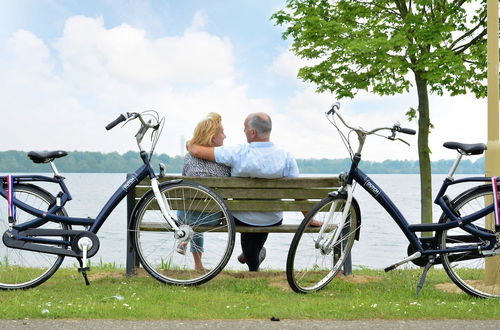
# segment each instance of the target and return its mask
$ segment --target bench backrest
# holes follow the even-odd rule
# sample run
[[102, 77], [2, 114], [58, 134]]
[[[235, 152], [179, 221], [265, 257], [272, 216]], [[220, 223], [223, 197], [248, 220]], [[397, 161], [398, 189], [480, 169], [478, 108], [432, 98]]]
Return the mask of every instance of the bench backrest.
[[[311, 177], [268, 179], [224, 177], [188, 177], [168, 175], [158, 180], [161, 182], [177, 179], [196, 182], [206, 186], [212, 189], [220, 196], [224, 199], [229, 208], [232, 212], [239, 211], [308, 211], [320, 200], [326, 196], [328, 192], [335, 190], [339, 185], [337, 177]], [[146, 181], [139, 183], [135, 190], [135, 197], [136, 201], [149, 189], [148, 184]]]

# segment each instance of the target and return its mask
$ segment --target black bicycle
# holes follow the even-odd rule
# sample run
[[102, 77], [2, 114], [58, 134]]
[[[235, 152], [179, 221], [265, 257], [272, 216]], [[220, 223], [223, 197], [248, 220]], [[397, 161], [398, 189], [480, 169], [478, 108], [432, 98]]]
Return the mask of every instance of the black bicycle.
[[[235, 229], [234, 221], [224, 201], [210, 189], [197, 183], [175, 180], [159, 184], [155, 173], [150, 164], [151, 157], [162, 130], [164, 121], [154, 110], [141, 113], [129, 113], [122, 115], [105, 127], [109, 130], [122, 122], [138, 120], [140, 125], [136, 138], [143, 164], [118, 188], [95, 218], [81, 218], [69, 217], [64, 207], [72, 198], [63, 177], [56, 168], [54, 160], [68, 155], [65, 151], [29, 152], [28, 156], [36, 163], [49, 163], [54, 173], [53, 177], [34, 175], [9, 175], [0, 177], [0, 194], [4, 200], [0, 205], [0, 231], [3, 235], [0, 245], [0, 289], [25, 289], [39, 285], [51, 277], [61, 265], [65, 257], [73, 257], [77, 259], [86, 284], [90, 284], [86, 273], [89, 269], [87, 259], [95, 255], [99, 248], [98, 231], [111, 213], [128, 192], [144, 179], [149, 178], [151, 187], [138, 202], [129, 221], [128, 233], [144, 269], [159, 281], [170, 284], [193, 285], [204, 283], [218, 274], [227, 263], [234, 247]], [[61, 191], [55, 196], [36, 184], [43, 182], [59, 185]], [[194, 269], [194, 252], [203, 257], [204, 269]], [[149, 152], [145, 151], [143, 139], [151, 129], [151, 147]], [[193, 253], [185, 253], [188, 246]], [[214, 231], [208, 235], [203, 233]]]
[[[386, 268], [387, 272], [403, 264], [410, 262], [425, 268], [417, 288], [417, 296], [423, 285], [428, 269], [435, 265], [441, 265], [455, 284], [469, 295], [485, 298], [500, 298], [500, 229], [498, 211], [499, 198], [497, 178], [483, 177], [470, 177], [459, 179], [453, 177], [462, 157], [466, 155], [481, 155], [487, 147], [483, 144], [466, 144], [454, 142], [445, 142], [444, 147], [458, 151], [458, 156], [435, 199], [435, 203], [444, 211], [437, 223], [421, 224], [409, 224], [393, 202], [375, 182], [358, 168], [361, 158], [361, 153], [367, 136], [376, 135], [395, 140], [405, 141], [395, 136], [399, 133], [415, 134], [414, 130], [402, 128], [398, 123], [391, 127], [376, 128], [369, 131], [348, 125], [339, 113], [339, 104], [335, 103], [327, 113], [327, 117], [340, 134], [351, 156], [352, 163], [349, 172], [339, 174], [341, 186], [338, 191], [331, 192], [310, 211], [302, 222], [294, 236], [289, 250], [286, 268], [288, 283], [295, 292], [304, 293], [320, 290], [326, 286], [339, 272], [351, 250], [355, 240], [359, 240], [361, 221], [361, 214], [359, 204], [353, 196], [354, 187], [359, 184], [387, 211], [409, 241], [408, 257], [401, 261]], [[446, 194], [447, 187], [468, 182], [484, 183], [466, 190], [451, 200]], [[352, 132], [356, 133], [359, 144], [357, 150], [354, 154], [349, 139], [337, 126], [336, 116]], [[313, 219], [324, 222], [318, 233], [306, 232], [307, 227]], [[433, 236], [417, 237], [417, 232], [433, 232]], [[379, 131], [391, 131], [389, 136], [379, 135]]]

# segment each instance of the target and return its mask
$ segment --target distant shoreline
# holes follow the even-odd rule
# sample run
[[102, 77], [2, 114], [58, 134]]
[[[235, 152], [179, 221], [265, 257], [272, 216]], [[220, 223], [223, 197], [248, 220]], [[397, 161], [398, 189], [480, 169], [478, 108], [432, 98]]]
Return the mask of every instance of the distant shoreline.
[[[137, 152], [130, 151], [123, 154], [115, 152], [109, 153], [93, 152], [71, 151], [66, 157], [56, 160], [56, 165], [61, 172], [72, 173], [130, 173], [140, 166], [141, 162]], [[0, 173], [36, 173], [51, 172], [50, 166], [46, 164], [34, 164], [27, 156], [27, 152], [21, 151], [0, 151]], [[419, 174], [419, 165], [418, 160], [385, 160], [380, 162], [365, 160], [359, 165], [363, 171], [370, 174]], [[349, 169], [351, 161], [348, 157], [341, 159], [297, 159], [300, 172], [304, 174], [335, 174]], [[152, 165], [157, 167], [160, 162], [166, 164], [168, 173], [181, 173], [184, 157], [180, 156], [171, 157], [166, 154], [153, 154]], [[456, 173], [461, 174], [473, 174], [484, 173], [484, 158], [479, 158], [474, 161], [463, 159]], [[454, 161], [450, 159], [431, 162], [432, 174], [447, 174]]]

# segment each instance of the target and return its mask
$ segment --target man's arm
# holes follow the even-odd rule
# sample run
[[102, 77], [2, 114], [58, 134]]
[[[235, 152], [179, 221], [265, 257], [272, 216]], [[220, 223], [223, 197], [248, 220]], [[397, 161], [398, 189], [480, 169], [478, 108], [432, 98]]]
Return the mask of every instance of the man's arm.
[[187, 147], [188, 151], [191, 155], [195, 157], [212, 161], [215, 161], [215, 158], [214, 147], [207, 147], [195, 144], [189, 144], [188, 142]]

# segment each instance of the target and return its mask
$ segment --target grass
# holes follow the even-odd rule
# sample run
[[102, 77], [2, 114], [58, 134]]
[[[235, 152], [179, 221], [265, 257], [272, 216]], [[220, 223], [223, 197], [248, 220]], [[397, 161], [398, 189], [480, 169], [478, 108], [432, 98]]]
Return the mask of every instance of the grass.
[[108, 264], [101, 264], [101, 267], [94, 267], [90, 273], [91, 286], [85, 286], [81, 275], [73, 269], [61, 269], [45, 283], [34, 289], [19, 291], [0, 291], [0, 319], [67, 318], [100, 319], [268, 319], [273, 316], [282, 319], [340, 319], [344, 320], [361, 319], [500, 319], [500, 300], [486, 300], [473, 298], [456, 290], [452, 284], [445, 284], [446, 292], [438, 287], [449, 280], [443, 270], [433, 270], [429, 272], [425, 286], [419, 297], [415, 299], [415, 289], [421, 274], [421, 270], [398, 270], [388, 273], [372, 270], [358, 270], [351, 276], [336, 279], [322, 291], [306, 295], [300, 295], [292, 292], [287, 285], [284, 273], [269, 271], [253, 274], [246, 272], [224, 272], [208, 283], [194, 287], [171, 286], [165, 285], [144, 274], [126, 278], [124, 271]]

